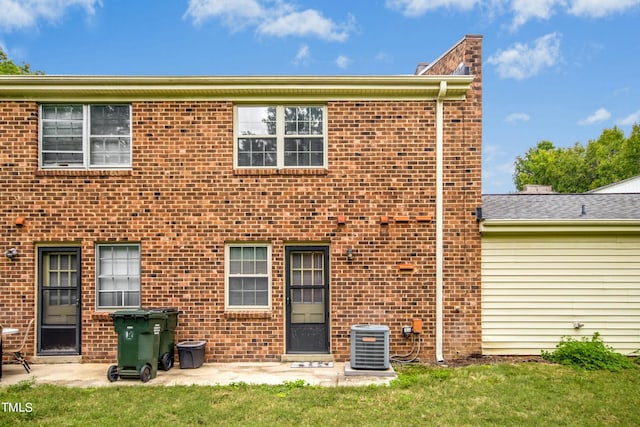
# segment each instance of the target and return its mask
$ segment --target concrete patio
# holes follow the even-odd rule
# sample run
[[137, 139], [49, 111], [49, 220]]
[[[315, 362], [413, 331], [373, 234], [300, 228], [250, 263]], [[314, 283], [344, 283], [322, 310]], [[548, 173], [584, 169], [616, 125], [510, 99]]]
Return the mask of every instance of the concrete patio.
[[157, 376], [146, 383], [133, 379], [121, 379], [112, 383], [107, 380], [107, 370], [110, 364], [80, 363], [48, 364], [31, 364], [31, 373], [27, 373], [21, 365], [3, 364], [3, 375], [0, 381], [0, 387], [18, 383], [21, 381], [35, 379], [35, 384], [51, 384], [75, 387], [109, 387], [133, 385], [158, 386], [193, 385], [225, 385], [233, 383], [263, 384], [276, 385], [288, 381], [303, 380], [310, 385], [321, 386], [352, 386], [387, 385], [395, 376], [393, 368], [383, 371], [364, 371], [351, 369], [348, 363], [319, 364], [309, 363], [303, 367], [293, 367], [301, 365], [294, 362], [281, 362], [247, 363], [208, 363], [194, 369], [181, 369], [178, 365], [167, 371], [159, 370]]

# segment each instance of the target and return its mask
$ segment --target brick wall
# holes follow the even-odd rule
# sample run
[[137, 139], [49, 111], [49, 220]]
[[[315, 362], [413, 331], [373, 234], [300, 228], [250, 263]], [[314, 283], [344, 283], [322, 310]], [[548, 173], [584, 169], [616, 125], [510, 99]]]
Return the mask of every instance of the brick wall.
[[[95, 310], [95, 244], [105, 242], [140, 242], [142, 257], [142, 306], [177, 306], [181, 311], [176, 339], [208, 340], [206, 361], [278, 360], [285, 350], [284, 287], [284, 245], [311, 242], [329, 245], [331, 281], [331, 350], [337, 360], [348, 360], [350, 326], [359, 323], [384, 324], [391, 328], [391, 353], [407, 353], [411, 343], [402, 337], [400, 327], [419, 317], [425, 322], [421, 358], [430, 362], [434, 358], [435, 290], [435, 101], [334, 101], [327, 103], [329, 168], [325, 171], [280, 173], [233, 171], [233, 103], [225, 102], [133, 102], [133, 167], [131, 171], [38, 171], [38, 105], [34, 102], [0, 102], [0, 208], [2, 212], [0, 250], [16, 246], [20, 255], [16, 260], [0, 259], [0, 321], [9, 326], [25, 325], [35, 315], [37, 244], [75, 243], [82, 248], [82, 361], [116, 361], [116, 334], [109, 316]], [[480, 352], [480, 239], [474, 213], [480, 202], [481, 91], [479, 77], [466, 101], [445, 102], [445, 358], [462, 356]], [[258, 241], [272, 243], [272, 310], [267, 313], [231, 313], [224, 310], [224, 243], [233, 241], [242, 242]], [[480, 39], [472, 38], [462, 54], [474, 63], [473, 72], [480, 72]], [[13, 221], [19, 216], [26, 218], [26, 225], [18, 228]], [[353, 261], [347, 261], [346, 249], [353, 248]], [[337, 215], [346, 216], [346, 224], [338, 226]], [[411, 264], [415, 268], [401, 271], [399, 264]], [[381, 225], [380, 216], [389, 216], [389, 224]], [[26, 347], [33, 354], [33, 336]]]

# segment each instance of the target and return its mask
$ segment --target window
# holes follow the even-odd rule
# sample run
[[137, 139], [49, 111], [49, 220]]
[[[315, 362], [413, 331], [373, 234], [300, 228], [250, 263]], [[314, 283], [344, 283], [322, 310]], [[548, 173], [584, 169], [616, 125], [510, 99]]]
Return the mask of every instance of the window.
[[270, 309], [271, 291], [271, 247], [267, 245], [237, 244], [230, 244], [225, 247], [225, 274], [226, 284], [225, 307], [229, 309]]
[[97, 279], [97, 308], [140, 307], [140, 245], [119, 244], [117, 245], [97, 245], [97, 265], [96, 269]]
[[327, 160], [326, 139], [326, 115], [324, 106], [238, 106], [236, 118], [236, 166], [240, 168], [319, 168], [326, 167]]
[[102, 169], [111, 168], [126, 168], [131, 167], [131, 110], [130, 105], [84, 105], [76, 104], [58, 105], [42, 104], [41, 108], [40, 133], [40, 168]]

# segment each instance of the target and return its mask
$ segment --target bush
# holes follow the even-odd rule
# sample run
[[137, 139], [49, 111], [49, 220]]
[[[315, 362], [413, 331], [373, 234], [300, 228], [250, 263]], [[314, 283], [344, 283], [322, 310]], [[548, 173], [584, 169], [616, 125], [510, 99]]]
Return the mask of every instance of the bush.
[[584, 337], [579, 340], [568, 337], [563, 337], [553, 352], [541, 351], [541, 358], [560, 364], [583, 368], [587, 370], [607, 370], [615, 372], [636, 366], [630, 358], [621, 354], [615, 352], [612, 347], [605, 345], [597, 331], [591, 338]]

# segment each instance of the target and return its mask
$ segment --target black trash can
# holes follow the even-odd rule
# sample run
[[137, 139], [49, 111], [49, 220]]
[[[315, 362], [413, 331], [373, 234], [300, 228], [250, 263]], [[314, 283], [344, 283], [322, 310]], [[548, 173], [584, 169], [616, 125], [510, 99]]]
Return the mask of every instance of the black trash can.
[[158, 352], [158, 368], [167, 371], [174, 365], [175, 355], [174, 357], [175, 337], [175, 331], [177, 327], [178, 319], [178, 315], [183, 313], [176, 308], [170, 307], [166, 307], [162, 308], [148, 308], [148, 312], [158, 313], [162, 314], [165, 318], [164, 326], [161, 331]]
[[201, 366], [204, 361], [206, 341], [184, 341], [177, 344], [180, 368], [183, 369], [197, 368]]

